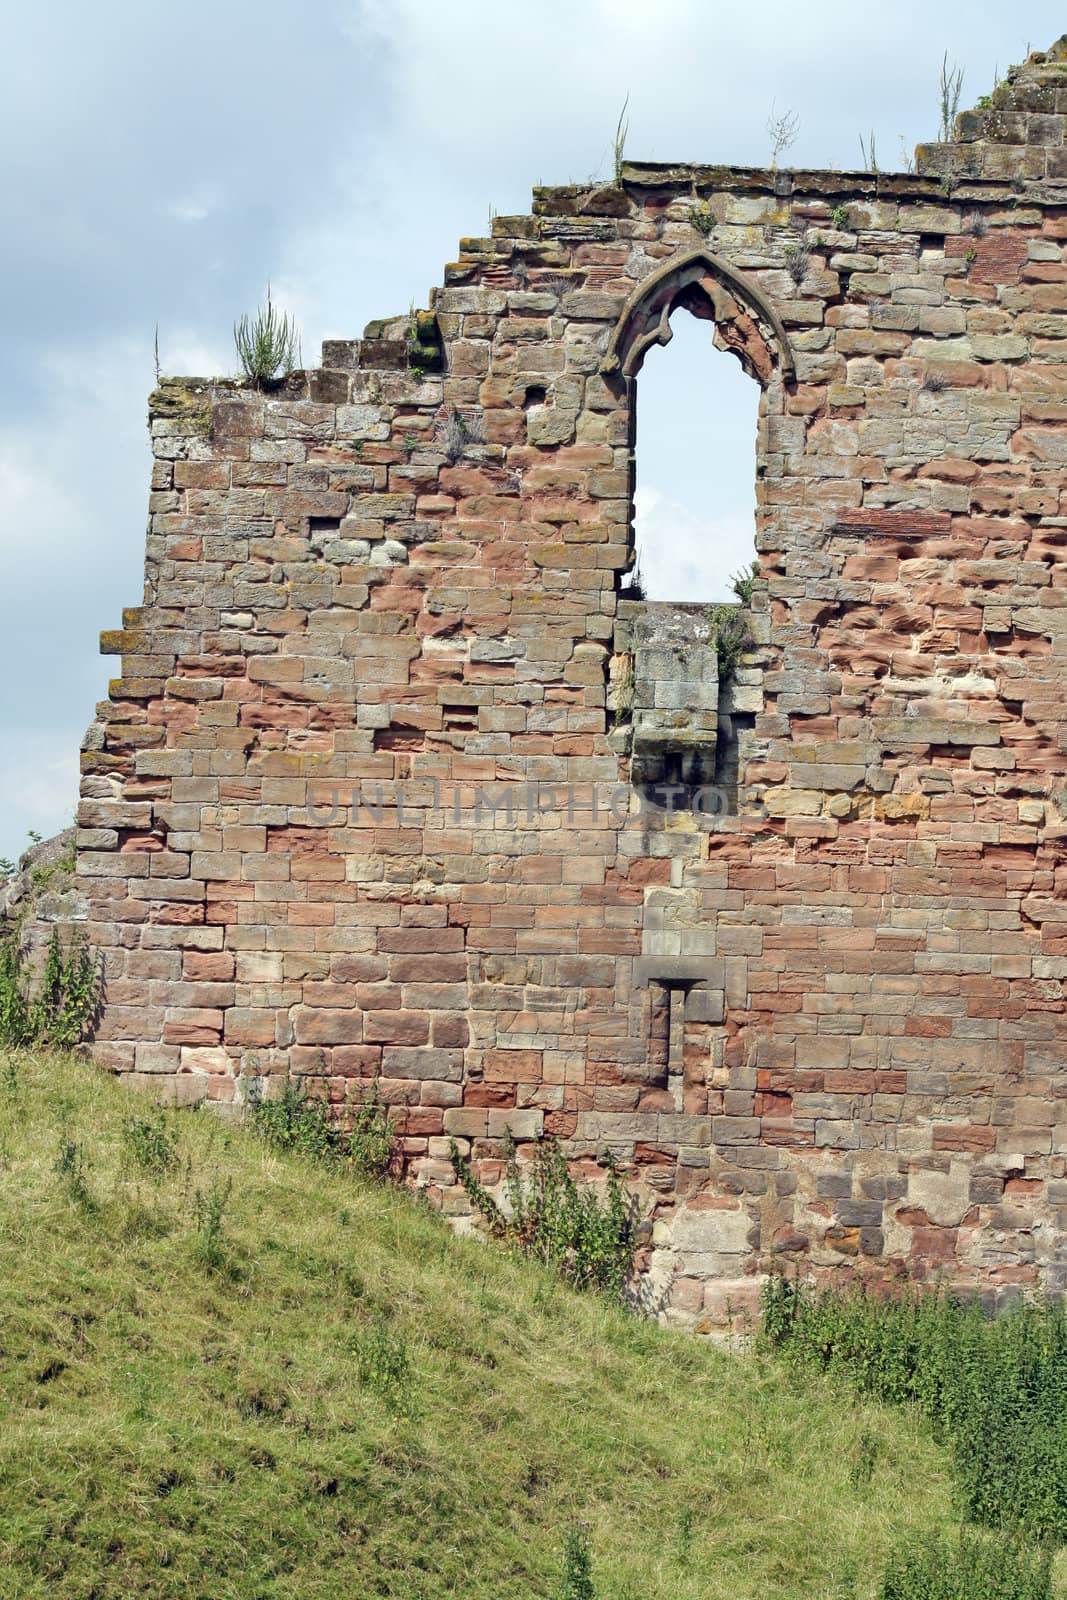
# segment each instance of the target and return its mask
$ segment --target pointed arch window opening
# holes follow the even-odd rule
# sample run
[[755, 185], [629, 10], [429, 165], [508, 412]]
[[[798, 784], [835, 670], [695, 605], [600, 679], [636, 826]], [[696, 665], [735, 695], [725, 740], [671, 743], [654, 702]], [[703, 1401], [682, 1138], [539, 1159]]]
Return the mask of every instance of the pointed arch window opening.
[[[742, 744], [755, 716], [743, 706], [745, 686], [731, 683], [717, 635], [723, 605], [739, 608], [731, 577], [750, 578], [755, 564], [756, 493], [763, 419], [773, 387], [772, 410], [781, 406], [781, 387], [796, 376], [792, 353], [780, 318], [755, 285], [709, 252], [700, 249], [666, 263], [631, 294], [616, 325], [601, 369], [609, 384], [624, 384], [628, 403], [631, 559], [654, 544], [675, 561], [675, 569], [652, 573], [649, 600], [620, 574], [620, 606], [608, 699], [631, 757], [631, 781], [647, 793], [665, 785], [693, 797], [680, 803], [699, 809], [699, 796], [713, 789], [737, 811], [743, 761]], [[684, 476], [701, 483], [696, 512], [688, 514], [690, 542], [711, 558], [703, 570], [685, 567], [683, 513], [662, 504], [659, 529], [649, 529], [651, 474], [638, 475], [639, 440], [647, 431], [647, 379], [639, 418], [639, 374], [653, 347], [672, 344], [677, 328], [685, 329], [680, 346], [696, 356], [684, 424], [662, 428], [662, 443], [676, 432]], [[728, 477], [734, 486], [733, 538], [726, 549], [720, 531], [728, 500], [722, 490]], [[718, 442], [727, 447], [718, 475], [710, 464], [708, 441], [719, 413]], [[658, 370], [667, 410], [672, 403], [669, 356]], [[700, 373], [720, 380], [720, 401], [700, 381]], [[743, 371], [731, 370], [727, 355], [737, 358]]]
[[640, 368], [630, 379], [632, 526], [633, 566], [620, 584], [620, 598], [691, 604], [736, 604], [733, 578], [750, 576], [755, 561], [757, 452], [761, 390], [732, 354], [716, 347], [716, 329], [705, 303], [674, 305], [666, 326], [665, 350], [649, 349]]

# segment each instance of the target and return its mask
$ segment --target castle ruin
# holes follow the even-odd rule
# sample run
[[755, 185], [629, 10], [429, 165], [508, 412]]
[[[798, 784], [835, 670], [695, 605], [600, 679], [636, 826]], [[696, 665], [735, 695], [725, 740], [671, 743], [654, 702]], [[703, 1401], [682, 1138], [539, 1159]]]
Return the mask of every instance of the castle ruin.
[[[753, 1301], [761, 1273], [795, 1260], [823, 1275], [946, 1277], [997, 1299], [1067, 1284], [1067, 477], [1067, 38], [1014, 71], [983, 107], [958, 118], [955, 143], [919, 147], [914, 175], [626, 163], [617, 184], [537, 189], [532, 215], [494, 218], [491, 237], [464, 239], [427, 309], [324, 346], [322, 364], [260, 391], [240, 383], [166, 379], [151, 398], [153, 464], [144, 599], [102, 643], [122, 664], [83, 748], [77, 867], [90, 938], [106, 955], [106, 1002], [93, 1049], [99, 1062], [180, 1102], [234, 1100], [249, 1084], [300, 1080], [343, 1112], [377, 1083], [395, 1118], [406, 1175], [452, 1216], [467, 1207], [447, 1156], [454, 1138], [487, 1184], [498, 1179], [505, 1129], [522, 1144], [555, 1134], [587, 1175], [612, 1150], [649, 1210], [648, 1280], [673, 1320], [710, 1328]], [[635, 401], [642, 361], [679, 307], [695, 314], [759, 387], [756, 548], [761, 572], [735, 630], [741, 657], [724, 665], [709, 607], [632, 598]]]

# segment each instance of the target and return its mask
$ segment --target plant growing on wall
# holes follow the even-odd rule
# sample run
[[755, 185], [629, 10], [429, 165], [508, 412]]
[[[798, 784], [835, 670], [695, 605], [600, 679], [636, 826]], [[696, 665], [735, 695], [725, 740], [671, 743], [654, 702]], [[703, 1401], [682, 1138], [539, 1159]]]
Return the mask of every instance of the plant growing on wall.
[[946, 143], [952, 141], [956, 117], [958, 113], [964, 75], [964, 69], [955, 65], [949, 68], [947, 50], [944, 55], [941, 69], [939, 89], [940, 121], [940, 141]]
[[621, 185], [623, 168], [625, 156], [625, 147], [629, 129], [629, 125], [626, 115], [629, 98], [627, 93], [618, 121], [613, 142], [613, 164], [614, 180], [617, 185]]
[[70, 1048], [87, 1038], [97, 1017], [103, 993], [103, 958], [77, 936], [64, 953], [57, 929], [53, 930], [36, 995], [31, 995], [29, 982], [23, 969], [24, 959], [16, 930], [0, 939], [0, 1045], [9, 1048]]
[[344, 1139], [343, 1158], [358, 1175], [366, 1179], [382, 1180], [386, 1177], [392, 1160], [395, 1142], [394, 1122], [381, 1099], [379, 1085], [375, 1082], [369, 1095], [358, 1104], [352, 1125]]
[[377, 1082], [357, 1108], [352, 1127], [347, 1131], [332, 1125], [325, 1101], [309, 1099], [303, 1085], [288, 1083], [279, 1097], [267, 1099], [262, 1096], [262, 1080], [252, 1080], [248, 1092], [248, 1104], [253, 1128], [270, 1148], [282, 1152], [299, 1154], [313, 1160], [346, 1165], [365, 1179], [384, 1179], [393, 1154], [394, 1132], [392, 1120], [381, 1099]]
[[690, 223], [702, 237], [708, 238], [715, 227], [715, 216], [710, 206], [703, 201], [690, 207], [689, 214]]
[[481, 414], [476, 413], [468, 417], [459, 412], [453, 404], [449, 409], [441, 430], [441, 442], [447, 461], [454, 466], [461, 458], [469, 445], [483, 442], [483, 430]]
[[741, 604], [746, 606], [750, 605], [756, 582], [760, 575], [760, 563], [754, 559], [747, 571], [743, 568], [731, 577], [731, 588]]
[[61, 854], [54, 859], [35, 863], [30, 868], [29, 878], [33, 891], [38, 894], [52, 886], [56, 880], [72, 874], [76, 868], [76, 846], [73, 836]]
[[743, 656], [753, 643], [746, 618], [740, 608], [729, 605], [711, 606], [708, 611], [709, 637], [717, 656], [720, 683], [726, 683], [735, 676]]
[[634, 564], [625, 578], [619, 592], [621, 599], [638, 601], [646, 599], [647, 595], [642, 575], [640, 555], [635, 558]]
[[801, 285], [808, 271], [811, 258], [811, 251], [805, 240], [785, 246], [786, 269], [791, 279], [797, 287]]
[[234, 327], [235, 345], [244, 375], [259, 388], [280, 376], [287, 376], [300, 361], [299, 337], [295, 322], [274, 307], [268, 285], [267, 303], [251, 317], [245, 313]]
[[800, 116], [793, 108], [781, 114], [776, 114], [775, 106], [773, 102], [766, 126], [767, 132], [771, 142], [771, 168], [776, 171], [780, 156], [793, 145], [798, 135], [800, 127]]
[[450, 1143], [449, 1160], [472, 1205], [486, 1219], [490, 1233], [510, 1247], [554, 1267], [572, 1287], [620, 1295], [630, 1274], [636, 1249], [638, 1219], [635, 1200], [624, 1189], [611, 1154], [602, 1158], [608, 1174], [603, 1200], [593, 1185], [579, 1186], [570, 1173], [566, 1157], [555, 1137], [539, 1141], [526, 1173], [520, 1168], [515, 1141], [508, 1129], [504, 1139], [505, 1181], [508, 1208], [504, 1210], [479, 1182], [453, 1139]]

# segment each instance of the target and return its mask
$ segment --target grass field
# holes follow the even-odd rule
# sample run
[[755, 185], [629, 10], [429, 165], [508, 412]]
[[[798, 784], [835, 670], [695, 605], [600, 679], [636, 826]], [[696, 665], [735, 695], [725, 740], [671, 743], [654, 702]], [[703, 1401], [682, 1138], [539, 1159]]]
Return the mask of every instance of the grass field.
[[206, 1600], [393, 1596], [403, 1600], [537, 1600], [555, 1595], [567, 1530], [586, 1525], [598, 1600], [732, 1600], [873, 1595], [889, 1547], [953, 1520], [948, 1460], [916, 1418], [792, 1372], [775, 1357], [731, 1355], [624, 1314], [477, 1240], [459, 1240], [410, 1196], [367, 1186], [298, 1158], [271, 1155], [250, 1131], [196, 1112], [155, 1116], [150, 1103], [69, 1057], [39, 1055], [0, 1062], [0, 1597], [195, 1597]]

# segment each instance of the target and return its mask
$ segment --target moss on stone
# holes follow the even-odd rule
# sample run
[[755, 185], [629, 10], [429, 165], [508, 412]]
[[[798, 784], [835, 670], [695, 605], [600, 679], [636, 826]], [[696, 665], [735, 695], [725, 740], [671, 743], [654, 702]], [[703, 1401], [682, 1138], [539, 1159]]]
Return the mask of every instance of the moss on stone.
[[148, 407], [150, 420], [165, 419], [185, 424], [189, 432], [210, 439], [212, 430], [212, 398], [215, 391], [221, 388], [232, 389], [237, 386], [230, 380], [207, 380], [195, 378], [164, 378], [149, 396]]

